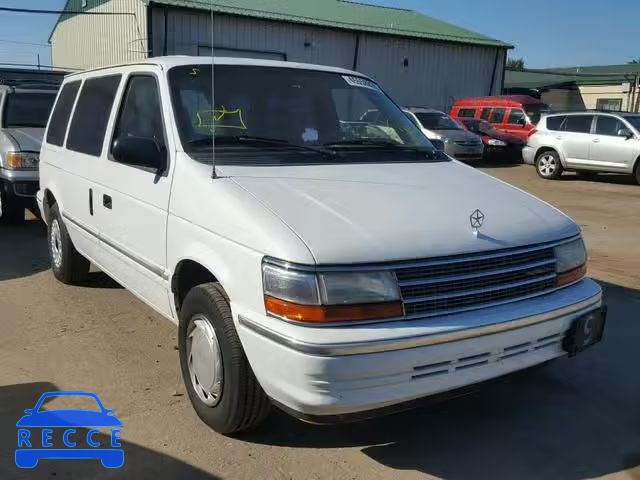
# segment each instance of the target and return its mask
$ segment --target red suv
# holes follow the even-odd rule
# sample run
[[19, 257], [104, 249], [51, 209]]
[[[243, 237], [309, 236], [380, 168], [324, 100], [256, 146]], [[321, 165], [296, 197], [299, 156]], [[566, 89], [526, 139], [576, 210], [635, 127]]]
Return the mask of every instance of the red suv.
[[533, 131], [541, 116], [550, 112], [548, 105], [532, 97], [524, 95], [483, 97], [457, 100], [450, 113], [452, 117], [481, 119], [490, 122], [497, 130], [514, 135], [526, 141]]

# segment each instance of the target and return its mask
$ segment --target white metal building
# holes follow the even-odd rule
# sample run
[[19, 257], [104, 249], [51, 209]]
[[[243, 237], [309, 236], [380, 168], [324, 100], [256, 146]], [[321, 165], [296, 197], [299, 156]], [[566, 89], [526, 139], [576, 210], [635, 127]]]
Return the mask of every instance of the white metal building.
[[132, 61], [149, 56], [179, 54], [204, 55], [243, 56], [323, 64], [359, 70], [374, 77], [401, 104], [411, 106], [426, 106], [448, 109], [456, 98], [497, 94], [502, 91], [506, 53], [510, 45], [408, 10], [375, 6], [342, 0], [69, 0], [50, 37], [53, 66], [66, 69], [83, 69]]

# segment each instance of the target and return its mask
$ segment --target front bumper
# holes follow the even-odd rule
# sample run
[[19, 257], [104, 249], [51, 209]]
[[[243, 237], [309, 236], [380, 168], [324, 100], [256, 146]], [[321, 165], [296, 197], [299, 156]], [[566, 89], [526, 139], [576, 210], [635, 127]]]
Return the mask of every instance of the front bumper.
[[18, 197], [34, 198], [39, 187], [39, 172], [36, 170], [13, 170], [2, 168], [0, 168], [0, 184], [1, 184], [5, 194]]
[[510, 304], [443, 317], [348, 327], [322, 328], [293, 325], [276, 319], [257, 316], [239, 310], [235, 312], [238, 329], [246, 354], [263, 389], [277, 403], [303, 417], [340, 416], [378, 410], [482, 382], [566, 355], [562, 347], [564, 338], [577, 318], [602, 306], [601, 288], [594, 282], [586, 278], [574, 285], [543, 296]]
[[527, 145], [523, 147], [522, 152], [522, 156], [524, 163], [531, 165], [535, 165], [535, 149], [532, 147]]
[[484, 151], [484, 146], [482, 143], [478, 145], [470, 146], [463, 146], [459, 145], [454, 142], [446, 142], [445, 145], [445, 153], [450, 156], [456, 159], [461, 160], [478, 160], [482, 159]]

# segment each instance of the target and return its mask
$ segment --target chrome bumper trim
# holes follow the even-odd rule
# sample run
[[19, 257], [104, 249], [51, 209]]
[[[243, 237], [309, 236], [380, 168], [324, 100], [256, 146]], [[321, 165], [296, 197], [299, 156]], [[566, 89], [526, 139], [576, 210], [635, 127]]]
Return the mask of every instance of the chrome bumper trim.
[[563, 308], [532, 316], [505, 322], [458, 330], [444, 334], [438, 334], [376, 341], [327, 344], [318, 344], [307, 342], [289, 337], [257, 323], [241, 315], [238, 315], [239, 325], [255, 333], [279, 344], [299, 352], [316, 356], [342, 356], [366, 354], [417, 348], [453, 342], [510, 331], [558, 319], [564, 316], [576, 313], [587, 313], [601, 306], [603, 294], [599, 293], [586, 300]]

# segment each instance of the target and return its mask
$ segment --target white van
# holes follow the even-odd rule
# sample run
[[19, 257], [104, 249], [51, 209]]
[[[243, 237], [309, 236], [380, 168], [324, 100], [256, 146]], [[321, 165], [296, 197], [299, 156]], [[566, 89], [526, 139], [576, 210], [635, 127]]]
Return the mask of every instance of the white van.
[[[180, 362], [186, 388], [197, 414], [215, 430], [228, 434], [258, 425], [273, 404], [304, 420], [325, 423], [368, 417], [413, 405], [414, 400], [477, 383], [580, 351], [601, 340], [605, 317], [600, 286], [585, 276], [587, 258], [579, 227], [561, 212], [523, 192], [437, 152], [418, 129], [372, 79], [355, 72], [321, 66], [258, 60], [217, 58], [215, 66], [215, 99], [212, 103], [212, 65], [201, 57], [169, 57], [66, 76], [49, 122], [41, 154], [41, 188], [37, 197], [48, 226], [51, 262], [54, 275], [64, 283], [82, 282], [93, 263], [178, 326]], [[387, 116], [386, 128], [362, 124], [362, 114], [375, 108]]]

